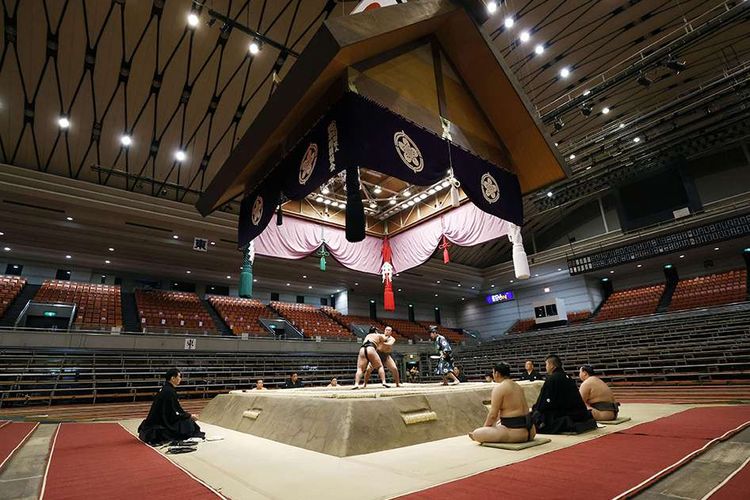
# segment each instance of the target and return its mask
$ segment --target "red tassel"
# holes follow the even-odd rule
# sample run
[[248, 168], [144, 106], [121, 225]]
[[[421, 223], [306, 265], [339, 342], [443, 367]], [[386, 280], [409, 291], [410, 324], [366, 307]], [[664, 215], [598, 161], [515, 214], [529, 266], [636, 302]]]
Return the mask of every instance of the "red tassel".
[[450, 244], [447, 240], [447, 239], [444, 234], [442, 237], [442, 243], [440, 246], [441, 249], [443, 249], [443, 258], [444, 264], [448, 264], [450, 261], [448, 247], [449, 249]]
[[387, 278], [385, 282], [384, 293], [384, 310], [389, 311], [395, 311], [395, 302], [393, 290], [391, 281]]

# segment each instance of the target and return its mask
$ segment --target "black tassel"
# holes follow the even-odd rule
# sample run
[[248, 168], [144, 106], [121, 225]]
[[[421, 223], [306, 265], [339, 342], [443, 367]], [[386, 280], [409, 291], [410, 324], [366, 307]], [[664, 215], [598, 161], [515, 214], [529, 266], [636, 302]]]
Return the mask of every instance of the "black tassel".
[[277, 208], [276, 220], [276, 224], [277, 226], [281, 226], [283, 222], [283, 218], [282, 207], [280, 203]]
[[349, 166], [346, 170], [346, 189], [347, 193], [346, 216], [346, 239], [350, 242], [358, 242], [365, 239], [365, 217], [364, 208], [360, 194], [360, 185], [358, 168]]

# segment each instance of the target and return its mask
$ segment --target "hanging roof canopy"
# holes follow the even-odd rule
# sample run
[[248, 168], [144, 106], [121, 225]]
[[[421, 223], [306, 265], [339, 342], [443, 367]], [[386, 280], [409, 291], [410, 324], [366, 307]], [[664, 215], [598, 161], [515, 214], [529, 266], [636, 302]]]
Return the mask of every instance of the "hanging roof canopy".
[[199, 211], [206, 215], [230, 200], [254, 189], [269, 175], [274, 167], [315, 122], [328, 106], [344, 92], [351, 83], [351, 68], [422, 40], [433, 39], [473, 101], [469, 106], [480, 108], [497, 141], [495, 148], [506, 151], [507, 161], [502, 166], [517, 175], [524, 194], [565, 178], [567, 173], [562, 161], [511, 73], [479, 27], [482, 1], [422, 0], [330, 20], [323, 24], [247, 131], [197, 204]]

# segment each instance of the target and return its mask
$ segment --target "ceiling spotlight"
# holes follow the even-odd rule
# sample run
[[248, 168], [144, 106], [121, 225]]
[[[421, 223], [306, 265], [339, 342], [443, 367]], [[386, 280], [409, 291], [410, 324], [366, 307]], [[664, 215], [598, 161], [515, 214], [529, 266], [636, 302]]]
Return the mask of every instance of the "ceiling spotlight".
[[290, 283], [286, 283], [286, 286], [290, 286]]
[[504, 26], [508, 29], [512, 28], [514, 24], [514, 21], [512, 17], [510, 16], [509, 16], [504, 19]]
[[312, 289], [313, 288], [311, 284], [310, 286], [309, 284], [308, 289]]
[[410, 207], [414, 205], [416, 203], [413, 200], [409, 200], [407, 203], [408, 206]]
[[426, 199], [427, 197], [427, 195], [423, 193], [419, 195], [419, 199], [422, 200]]
[[112, 262], [109, 260], [105, 260], [105, 264], [109, 264]]
[[389, 201], [390, 206], [391, 205], [395, 205], [396, 204], [396, 200], [393, 198], [392, 197]]
[[382, 192], [382, 190], [380, 186], [376, 186], [373, 191], [375, 195], [376, 194], [381, 194]]
[[426, 192], [430, 195], [432, 195], [436, 193], [436, 190], [433, 188], [431, 188]]
[[411, 194], [409, 190], [407, 190], [402, 193], [404, 197], [408, 197], [412, 195]]
[[714, 247], [714, 251], [718, 251], [719, 249], [719, 247]]
[[186, 274], [191, 274], [191, 272], [192, 271], [188, 270], [187, 269]]
[[624, 123], [620, 123], [619, 126], [620, 130], [621, 129], [625, 127], [625, 124]]
[[173, 239], [179, 239], [179, 236], [176, 234], [174, 234], [173, 237]]
[[586, 116], [590, 116], [593, 110], [590, 104], [584, 103], [583, 105], [582, 103], [580, 110], [582, 115], [588, 117]]
[[545, 50], [543, 45], [542, 44], [538, 44], [537, 46], [536, 44], [534, 51], [537, 55], [541, 55], [544, 51]]
[[227, 275], [226, 277], [227, 279], [231, 279], [231, 275]]
[[670, 56], [664, 65], [675, 73], [673, 74], [678, 75], [680, 72], [685, 70], [686, 66], [686, 61], [680, 61], [673, 56]]
[[637, 83], [642, 86], [647, 87], [653, 83], [653, 81], [644, 74], [641, 73], [637, 79]]
[[199, 18], [197, 14], [193, 12], [192, 12], [188, 14], [187, 18], [187, 22], [190, 27], [196, 27], [199, 23]]
[[443, 189], [443, 186], [440, 184], [438, 184], [434, 186], [434, 188], [435, 192], [439, 191]]
[[497, 5], [496, 1], [492, 0], [490, 0], [487, 4], [486, 8], [489, 14], [493, 14], [495, 13], [497, 9]]
[[522, 43], [528, 42], [530, 39], [530, 35], [528, 31], [523, 31], [522, 33], [521, 31], [519, 38]]
[[66, 260], [67, 259], [71, 259], [73, 257], [70, 255], [65, 255]]
[[554, 127], [556, 131], [560, 131], [564, 126], [564, 123], [561, 117], [558, 117], [554, 122]]
[[4, 232], [0, 232], [0, 236], [4, 236]]
[[370, 208], [373, 209], [377, 208], [377, 204], [375, 202], [371, 202], [369, 205]]
[[563, 78], [567, 78], [570, 74], [570, 69], [566, 67], [565, 67], [560, 70], [560, 76]]
[[634, 143], [639, 143], [641, 141], [640, 137], [635, 137], [633, 140]]
[[115, 250], [115, 248], [111, 247], [110, 247], [107, 249], [111, 252], [114, 252]]
[[683, 254], [678, 257], [681, 258], [681, 259], [685, 257], [685, 255]]
[[616, 271], [612, 270], [611, 269], [610, 274], [614, 274], [614, 272]]
[[331, 200], [327, 199], [322, 202], [326, 205], [330, 205], [331, 204]]
[[324, 195], [328, 195], [330, 193], [330, 189], [326, 186], [323, 186], [321, 189], [321, 193]]
[[7, 252], [12, 250], [11, 249], [10, 247], [9, 247], [4, 247], [3, 250]]
[[575, 154], [571, 154], [569, 157], [570, 160], [574, 160], [576, 157], [576, 155]]
[[176, 161], [181, 162], [185, 160], [186, 158], [186, 153], [182, 150], [178, 150], [174, 153], [174, 157]]
[[546, 196], [549, 198], [553, 197], [553, 193], [550, 191], [546, 193]]
[[58, 120], [58, 126], [62, 129], [68, 129], [70, 125], [70, 122], [68, 118], [64, 116], [61, 116]]
[[68, 216], [67, 218], [66, 216], [66, 220], [68, 221], [72, 221], [74, 220], [73, 217]]
[[315, 201], [319, 203], [323, 202], [323, 198], [319, 196], [315, 198]]
[[122, 135], [120, 139], [121, 145], [125, 147], [127, 147], [131, 145], [132, 143], [132, 138], [128, 135]]
[[587, 96], [592, 92], [588, 89], [587, 89], [582, 93], [583, 96]]
[[496, 286], [493, 284], [491, 284], [491, 288], [494, 288]]
[[339, 202], [333, 201], [331, 204], [332, 207], [337, 208], [338, 208], [339, 204], [337, 203]]
[[446, 180], [441, 183], [441, 186], [444, 188], [448, 188], [450, 186], [450, 182]]
[[602, 114], [606, 114], [605, 115], [609, 113], [610, 112], [610, 108], [606, 107], [605, 106], [602, 110]]
[[249, 44], [249, 51], [251, 55], [255, 55], [259, 53], [261, 47], [260, 46], [260, 42], [257, 40], [252, 40], [254, 41]]
[[210, 241], [210, 245], [214, 246], [216, 245], [215, 241]]
[[637, 268], [641, 268], [642, 266], [642, 264], [638, 264], [637, 267]]

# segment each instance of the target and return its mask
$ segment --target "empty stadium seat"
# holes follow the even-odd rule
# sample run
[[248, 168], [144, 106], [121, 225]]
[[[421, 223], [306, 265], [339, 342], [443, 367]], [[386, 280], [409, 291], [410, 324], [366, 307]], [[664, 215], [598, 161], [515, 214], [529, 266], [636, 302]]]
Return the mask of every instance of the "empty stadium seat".
[[135, 290], [135, 296], [142, 328], [147, 331], [156, 332], [200, 332], [214, 334], [218, 332], [212, 319], [195, 293], [154, 290]]
[[567, 313], [567, 319], [569, 323], [575, 323], [583, 321], [590, 319], [592, 314], [591, 311], [578, 311], [574, 312]]
[[650, 286], [641, 287], [618, 291], [611, 294], [601, 308], [595, 320], [600, 321], [638, 316], [656, 313], [658, 305], [665, 288], [664, 284]]
[[3, 316], [10, 305], [15, 299], [26, 284], [26, 279], [16, 276], [6, 276], [0, 275], [0, 317]]
[[382, 320], [393, 328], [397, 333], [403, 337], [419, 341], [429, 341], [430, 339], [428, 331], [428, 328], [419, 323], [406, 320], [389, 318]]
[[269, 334], [262, 326], [259, 320], [263, 318], [273, 319], [279, 316], [258, 300], [237, 297], [221, 296], [217, 296], [212, 295], [206, 297], [230, 329], [236, 336], [245, 333], [260, 335]]
[[353, 336], [348, 330], [321, 311], [321, 309], [308, 304], [290, 303], [276, 301], [272, 301], [269, 305], [273, 310], [277, 312], [286, 319], [306, 337], [311, 338], [316, 336], [346, 340], [352, 340]]
[[679, 281], [673, 294], [671, 302], [668, 308], [670, 311], [712, 306], [743, 301], [747, 299], [747, 271], [743, 269], [738, 269], [723, 273], [706, 275]]
[[121, 291], [120, 286], [52, 280], [45, 280], [34, 298], [34, 302], [67, 303], [73, 303], [77, 305], [74, 326], [81, 329], [110, 329], [114, 327], [122, 327]]
[[521, 333], [529, 331], [535, 326], [536, 322], [534, 318], [528, 318], [524, 319], [520, 319], [514, 323], [508, 331], [507, 334]]

